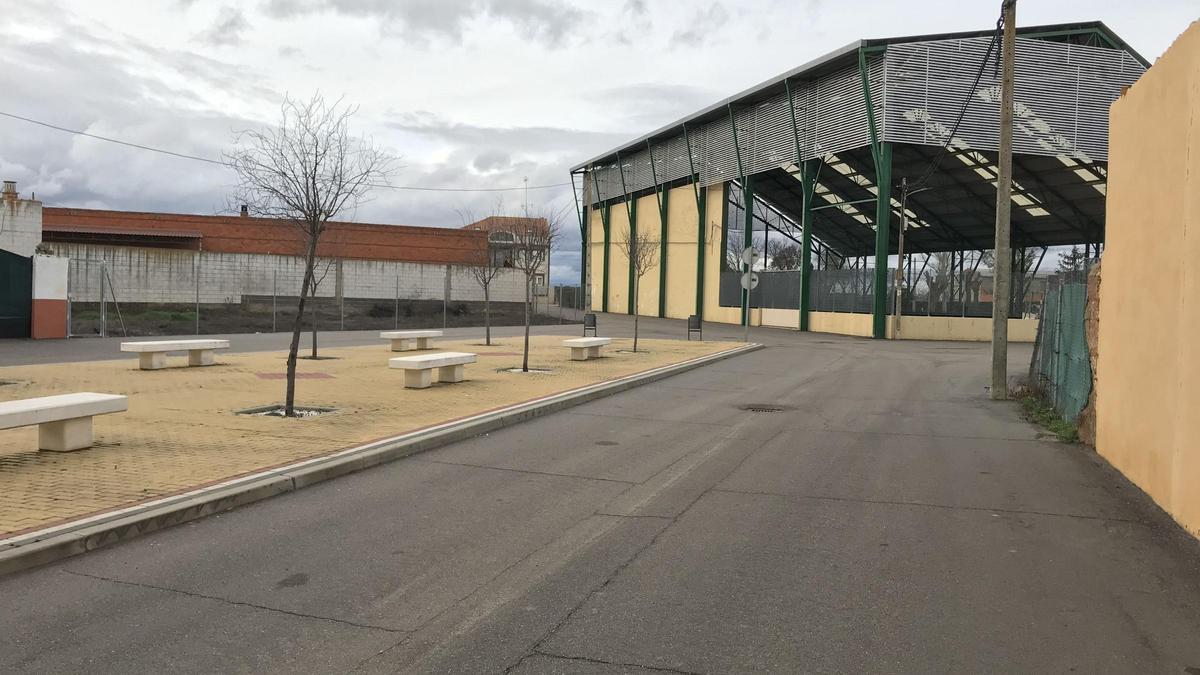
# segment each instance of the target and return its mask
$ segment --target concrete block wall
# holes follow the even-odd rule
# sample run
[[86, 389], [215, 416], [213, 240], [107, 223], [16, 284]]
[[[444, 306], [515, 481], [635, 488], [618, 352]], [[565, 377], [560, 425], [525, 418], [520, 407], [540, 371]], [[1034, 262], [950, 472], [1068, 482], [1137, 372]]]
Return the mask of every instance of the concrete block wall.
[[[243, 295], [271, 296], [297, 296], [305, 271], [302, 258], [294, 256], [195, 251], [68, 243], [48, 243], [54, 254], [71, 258], [68, 292], [74, 302], [98, 302], [101, 290], [102, 260], [107, 268], [108, 282], [119, 302], [195, 303], [198, 273], [200, 304], [240, 303]], [[322, 259], [318, 264], [318, 277], [325, 273], [317, 289], [317, 297], [337, 298], [340, 290], [345, 298], [395, 299], [398, 280], [400, 299], [441, 299], [445, 291], [448, 265], [370, 260], [342, 260]], [[465, 267], [450, 265], [450, 301], [483, 300], [482, 290]], [[492, 300], [516, 302], [524, 299], [523, 278], [517, 271], [505, 270], [492, 282]]]
[[33, 255], [37, 246], [42, 240], [42, 205], [40, 201], [20, 199], [5, 199], [0, 202], [0, 250], [5, 250], [24, 257], [29, 257]]

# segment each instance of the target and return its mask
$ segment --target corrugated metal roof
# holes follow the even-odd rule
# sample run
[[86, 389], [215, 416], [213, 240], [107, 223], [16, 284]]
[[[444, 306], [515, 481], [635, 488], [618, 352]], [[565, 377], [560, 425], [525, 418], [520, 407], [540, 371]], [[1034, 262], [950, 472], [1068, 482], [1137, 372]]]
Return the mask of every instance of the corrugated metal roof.
[[[794, 82], [822, 78], [837, 80], [836, 71], [844, 69], [849, 71], [849, 84], [857, 84], [857, 56], [860, 48], [883, 48], [916, 42], [947, 41], [990, 37], [994, 30], [975, 31], [875, 39], [861, 39], [715, 103], [572, 167], [572, 174], [598, 164], [613, 163], [617, 156], [645, 152], [647, 144], [664, 143], [668, 138], [680, 135], [684, 125], [693, 130], [698, 130], [706, 123], [718, 120], [723, 127], [728, 127], [728, 109], [730, 105], [745, 107], [782, 94], [785, 80]], [[1017, 36], [1042, 39], [1072, 34], [1100, 34], [1116, 49], [1125, 51], [1145, 69], [1150, 64], [1101, 21], [1072, 23], [1018, 27]], [[872, 73], [872, 89], [883, 88], [882, 78]], [[883, 103], [877, 99], [875, 103], [877, 108]], [[876, 61], [875, 65], [882, 66], [882, 62]]]

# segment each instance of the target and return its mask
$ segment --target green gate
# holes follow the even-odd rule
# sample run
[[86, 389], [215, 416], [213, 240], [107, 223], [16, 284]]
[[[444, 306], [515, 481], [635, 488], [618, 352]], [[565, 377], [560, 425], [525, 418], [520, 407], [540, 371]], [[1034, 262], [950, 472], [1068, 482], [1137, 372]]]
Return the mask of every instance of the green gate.
[[17, 255], [8, 251], [0, 250], [0, 338], [26, 338], [30, 337], [32, 297], [32, 259]]

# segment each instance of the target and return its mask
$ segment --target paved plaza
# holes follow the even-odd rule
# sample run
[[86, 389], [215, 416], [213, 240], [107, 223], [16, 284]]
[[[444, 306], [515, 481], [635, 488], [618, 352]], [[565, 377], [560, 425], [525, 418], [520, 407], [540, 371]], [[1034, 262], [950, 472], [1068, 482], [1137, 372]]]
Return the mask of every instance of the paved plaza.
[[[296, 404], [335, 407], [336, 412], [310, 419], [288, 419], [234, 414], [239, 410], [280, 402], [284, 393], [285, 352], [218, 353], [216, 366], [188, 369], [185, 357], [172, 357], [170, 369], [155, 371], [138, 371], [136, 354], [104, 361], [0, 367], [0, 401], [82, 391], [124, 394], [129, 397], [129, 412], [95, 417], [96, 444], [90, 449], [69, 453], [37, 452], [37, 427], [0, 431], [0, 538], [209, 485], [257, 471], [331, 453], [344, 448], [727, 349], [733, 343], [645, 340], [636, 354], [628, 352], [632, 340], [615, 340], [600, 359], [572, 362], [560, 336], [533, 336], [530, 365], [549, 373], [501, 372], [521, 364], [521, 339], [514, 337], [499, 338], [488, 348], [477, 338], [440, 340], [427, 352], [393, 353], [376, 334], [373, 345], [322, 348], [322, 360], [299, 360]], [[478, 363], [466, 367], [466, 382], [420, 390], [403, 389], [404, 372], [388, 368], [388, 358], [435, 351], [477, 352]], [[57, 343], [69, 351], [75, 345]]]

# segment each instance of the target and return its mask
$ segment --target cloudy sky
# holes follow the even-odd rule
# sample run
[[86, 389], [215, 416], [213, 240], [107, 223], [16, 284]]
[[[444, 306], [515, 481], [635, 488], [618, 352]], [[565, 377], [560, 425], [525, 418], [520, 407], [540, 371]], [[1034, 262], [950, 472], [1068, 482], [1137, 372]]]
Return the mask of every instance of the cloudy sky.
[[[390, 182], [398, 186], [453, 188], [510, 188], [529, 183], [531, 209], [571, 208], [568, 166], [859, 38], [985, 29], [994, 24], [998, 0], [699, 0], [691, 2], [655, 0], [229, 0], [0, 0], [0, 111], [73, 129], [196, 156], [220, 158], [238, 130], [272, 123], [284, 94], [306, 97], [317, 90], [359, 105], [354, 127], [402, 159]], [[233, 179], [226, 168], [111, 144], [0, 116], [0, 178], [17, 180], [22, 193], [34, 192], [48, 205], [201, 213], [223, 212]], [[1020, 0], [1019, 25], [1101, 19], [1152, 61], [1200, 14], [1194, 0]], [[444, 192], [378, 189], [353, 217], [361, 221], [459, 227], [461, 213], [485, 214], [522, 208], [524, 192]], [[578, 279], [578, 232], [572, 220], [553, 268], [556, 282]]]

